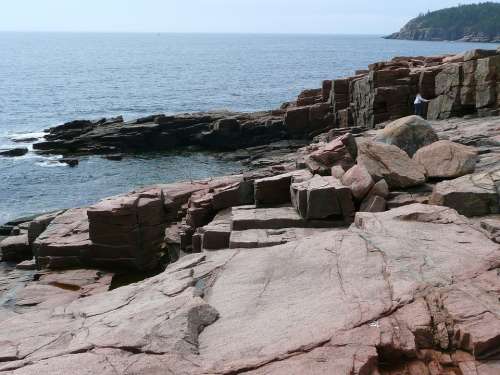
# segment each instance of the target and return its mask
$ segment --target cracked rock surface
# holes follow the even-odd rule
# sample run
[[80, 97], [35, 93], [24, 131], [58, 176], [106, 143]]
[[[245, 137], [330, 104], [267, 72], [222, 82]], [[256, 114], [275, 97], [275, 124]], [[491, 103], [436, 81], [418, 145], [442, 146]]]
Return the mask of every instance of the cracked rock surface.
[[108, 292], [100, 293], [42, 310], [13, 315], [0, 322], [0, 374], [139, 374], [366, 374], [370, 375], [465, 374], [492, 375], [500, 372], [500, 249], [465, 218], [449, 208], [416, 204], [382, 213], [358, 213], [352, 228], [342, 230], [327, 230], [314, 236], [274, 247], [222, 250], [186, 256], [158, 276]]

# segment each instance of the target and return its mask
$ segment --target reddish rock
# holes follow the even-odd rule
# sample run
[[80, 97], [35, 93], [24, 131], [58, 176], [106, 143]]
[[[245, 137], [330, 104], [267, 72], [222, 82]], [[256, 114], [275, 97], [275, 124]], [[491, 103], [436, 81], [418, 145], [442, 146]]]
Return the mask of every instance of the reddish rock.
[[350, 188], [352, 192], [352, 194], [356, 199], [361, 200], [364, 198], [374, 185], [374, 181], [367, 169], [361, 165], [356, 165], [347, 171], [342, 178], [342, 183]]
[[311, 178], [312, 174], [306, 170], [300, 170], [291, 172], [270, 177], [254, 180], [254, 199], [257, 206], [277, 205], [291, 202], [290, 201], [290, 186], [293, 180], [297, 182], [306, 180]]
[[427, 177], [432, 178], [456, 178], [474, 172], [478, 161], [478, 157], [477, 152], [474, 148], [451, 142], [446, 140], [442, 140], [422, 148], [415, 154], [413, 159], [425, 168]]
[[353, 136], [349, 133], [339, 137], [328, 143], [320, 146], [317, 150], [310, 154], [311, 159], [319, 163], [327, 168], [331, 168], [335, 165], [339, 165], [348, 170], [354, 163], [357, 153], [357, 148]]
[[355, 212], [350, 189], [334, 177], [328, 177], [316, 176], [305, 182], [292, 184], [290, 189], [293, 205], [302, 218], [309, 220], [314, 219], [323, 219], [336, 216], [343, 218], [348, 222], [352, 221]]
[[367, 141], [359, 144], [358, 147], [359, 154], [357, 159], [358, 163], [366, 168], [375, 181], [385, 179], [390, 188], [404, 188], [421, 185], [426, 181], [425, 170], [421, 165], [410, 159], [406, 153], [397, 147], [376, 142]]

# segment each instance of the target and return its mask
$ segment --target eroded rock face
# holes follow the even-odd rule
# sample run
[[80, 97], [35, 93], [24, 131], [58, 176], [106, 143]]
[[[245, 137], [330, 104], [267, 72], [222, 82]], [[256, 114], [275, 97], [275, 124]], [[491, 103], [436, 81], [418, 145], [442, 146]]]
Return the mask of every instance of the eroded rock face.
[[130, 286], [80, 299], [51, 309], [11, 316], [0, 322], [0, 370], [12, 375], [27, 374], [48, 374], [60, 371], [82, 373], [82, 369], [104, 374], [155, 374], [167, 372], [174, 374], [231, 374], [243, 372], [254, 374], [340, 374], [351, 375], [461, 373], [472, 367], [479, 374], [496, 374], [495, 354], [500, 336], [499, 300], [500, 278], [497, 269], [500, 265], [500, 248], [450, 208], [416, 204], [383, 213], [358, 213], [353, 228], [329, 231], [280, 246], [242, 250], [225, 250], [187, 256], [158, 276]]
[[424, 167], [428, 178], [456, 178], [464, 175], [474, 173], [478, 159], [477, 152], [474, 148], [462, 145], [445, 140], [442, 140], [422, 148], [415, 154], [413, 159]]
[[375, 180], [385, 179], [390, 188], [406, 188], [419, 185], [424, 183], [426, 179], [425, 170], [421, 165], [409, 158], [407, 154], [396, 146], [383, 144], [377, 142], [365, 141], [358, 144], [358, 164], [364, 166]]
[[421, 148], [438, 141], [438, 137], [430, 124], [422, 118], [418, 116], [408, 116], [395, 121], [386, 126], [383, 130], [380, 131], [376, 138], [376, 141], [396, 146], [403, 150], [411, 157]]

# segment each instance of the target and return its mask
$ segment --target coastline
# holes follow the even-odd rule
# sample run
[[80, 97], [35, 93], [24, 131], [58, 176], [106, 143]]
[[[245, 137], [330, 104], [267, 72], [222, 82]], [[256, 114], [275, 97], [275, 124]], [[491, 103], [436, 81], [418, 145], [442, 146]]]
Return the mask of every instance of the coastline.
[[[17, 263], [17, 268], [0, 275], [0, 291], [10, 291], [0, 306], [0, 340], [3, 344], [0, 369], [13, 374], [90, 371], [104, 374], [121, 373], [226, 374], [304, 374], [312, 369], [319, 374], [383, 374], [439, 371], [478, 368], [488, 374], [498, 370], [499, 317], [490, 312], [500, 308], [500, 247], [500, 200], [498, 191], [500, 154], [500, 91], [496, 77], [500, 74], [500, 53], [476, 49], [460, 55], [432, 57], [399, 57], [374, 64], [350, 77], [324, 81], [321, 88], [302, 91], [294, 102], [286, 103], [279, 109], [259, 114], [194, 114], [174, 116], [157, 115], [133, 121], [113, 120], [75, 121], [48, 130], [48, 139], [34, 148], [76, 159], [81, 155], [124, 155], [146, 149], [169, 150], [195, 146], [223, 152], [227, 158], [248, 162], [246, 172], [213, 178], [149, 186], [100, 200], [92, 205], [50, 213], [19, 223], [2, 243], [2, 256]], [[419, 91], [429, 98], [428, 121], [412, 114], [412, 99]], [[138, 273], [144, 278], [120, 279]]]

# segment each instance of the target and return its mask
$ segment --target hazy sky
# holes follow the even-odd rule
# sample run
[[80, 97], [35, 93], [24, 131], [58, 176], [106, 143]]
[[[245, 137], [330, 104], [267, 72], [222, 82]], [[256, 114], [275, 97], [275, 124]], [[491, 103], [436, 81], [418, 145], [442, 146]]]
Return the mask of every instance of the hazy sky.
[[[218, 32], [287, 33], [334, 33], [383, 34], [396, 31], [407, 21], [421, 12], [457, 5], [458, 0], [423, 0], [415, 1], [393, 0], [378, 1], [370, 0], [350, 0], [346, 1], [330, 0], [1, 0], [0, 17], [0, 30], [19, 31], [110, 31], [147, 32]], [[476, 1], [459, 0], [462, 4], [478, 2]]]

